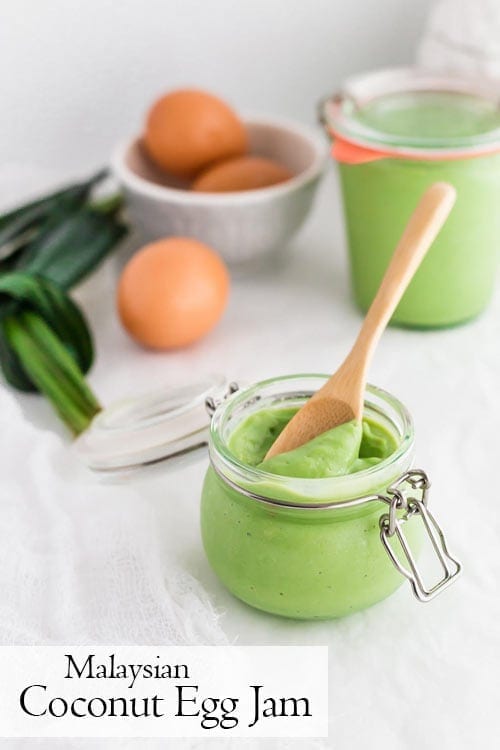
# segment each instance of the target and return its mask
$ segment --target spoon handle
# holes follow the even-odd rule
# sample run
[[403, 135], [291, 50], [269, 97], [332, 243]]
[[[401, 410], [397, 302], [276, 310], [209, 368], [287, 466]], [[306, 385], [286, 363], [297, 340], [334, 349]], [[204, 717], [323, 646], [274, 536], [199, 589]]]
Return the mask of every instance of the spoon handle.
[[369, 309], [354, 346], [340, 367], [293, 417], [267, 452], [266, 459], [304, 444], [323, 432], [352, 419], [362, 420], [367, 371], [375, 348], [398, 303], [422, 260], [448, 216], [455, 201], [457, 191], [448, 183], [435, 183], [427, 189], [413, 213], [395, 250], [377, 293]]
[[358, 361], [363, 358], [366, 371], [376, 346], [396, 307], [425, 255], [445, 222], [454, 204], [456, 197], [456, 189], [446, 182], [436, 182], [427, 189], [412, 215], [394, 252], [376, 295], [368, 311], [358, 336], [348, 358], [355, 357]]

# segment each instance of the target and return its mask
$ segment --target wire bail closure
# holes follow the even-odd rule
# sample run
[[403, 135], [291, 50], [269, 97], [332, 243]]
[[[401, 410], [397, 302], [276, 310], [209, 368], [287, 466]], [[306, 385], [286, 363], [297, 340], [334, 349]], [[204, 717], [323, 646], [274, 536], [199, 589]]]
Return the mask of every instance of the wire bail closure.
[[228, 398], [239, 390], [239, 384], [233, 381], [229, 383], [227, 391], [221, 399], [217, 399], [212, 396], [205, 398], [205, 408], [210, 418], [211, 419], [219, 405]]
[[[397, 570], [409, 581], [415, 596], [421, 602], [428, 602], [452, 583], [461, 574], [461, 565], [458, 560], [450, 555], [444, 535], [440, 527], [427, 507], [430, 482], [424, 470], [409, 470], [388, 488], [389, 512], [380, 516], [380, 537], [386, 551]], [[443, 572], [443, 577], [430, 588], [425, 587], [422, 577], [403, 530], [403, 525], [414, 516], [420, 516]], [[388, 540], [392, 538], [396, 538], [409, 567], [407, 567], [401, 562]], [[414, 496], [415, 491], [420, 493], [420, 498]], [[398, 516], [398, 511], [403, 514]]]

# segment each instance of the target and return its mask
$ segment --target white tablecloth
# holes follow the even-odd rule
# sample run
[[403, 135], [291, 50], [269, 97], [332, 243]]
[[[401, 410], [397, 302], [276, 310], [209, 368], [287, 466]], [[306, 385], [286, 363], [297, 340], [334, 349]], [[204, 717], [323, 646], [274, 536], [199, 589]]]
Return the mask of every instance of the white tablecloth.
[[[500, 300], [498, 296], [486, 315], [464, 327], [425, 333], [389, 328], [382, 340], [371, 371], [371, 381], [393, 392], [409, 407], [416, 424], [418, 462], [432, 477], [431, 505], [445, 529], [451, 549], [463, 562], [464, 576], [430, 605], [417, 604], [406, 583], [394, 596], [371, 609], [339, 621], [311, 623], [287, 621], [252, 610], [226, 592], [207, 565], [199, 539], [198, 506], [206, 456], [186, 464], [164, 465], [130, 477], [122, 487], [125, 510], [132, 503], [136, 516], [154, 527], [144, 585], [159, 593], [173, 570], [190, 580], [199, 611], [219, 610], [223, 616], [205, 634], [191, 607], [193, 635], [200, 642], [222, 642], [224, 638], [244, 644], [328, 644], [330, 652], [330, 747], [342, 750], [370, 747], [388, 750], [493, 747], [500, 733], [499, 690], [500, 644], [500, 518], [497, 482], [499, 410], [497, 393], [500, 370]], [[78, 292], [95, 332], [98, 357], [90, 380], [104, 403], [165, 383], [175, 384], [215, 370], [246, 382], [283, 373], [315, 371], [331, 372], [347, 352], [361, 319], [351, 303], [337, 189], [331, 173], [322, 187], [311, 219], [289, 248], [284, 263], [254, 276], [234, 279], [229, 309], [221, 325], [195, 348], [167, 355], [141, 351], [122, 331], [114, 313], [114, 262]], [[37, 456], [37, 444], [48, 444], [41, 432], [31, 432], [30, 445], [0, 456], [1, 474], [10, 498], [1, 501], [10, 508], [9, 527], [2, 523], [0, 546], [14, 533], [20, 561], [26, 544], [36, 538], [36, 529], [15, 518], [16, 496], [32, 492], [32, 525], [40, 520], [42, 496], [23, 485], [22, 467]], [[72, 542], [81, 567], [73, 566], [69, 582], [78, 592], [71, 600], [79, 612], [63, 612], [69, 624], [81, 617], [83, 625], [67, 635], [99, 642], [101, 632], [109, 639], [113, 619], [99, 620], [98, 633], [87, 616], [97, 605], [87, 569], [101, 566], [103, 552], [76, 537]], [[65, 639], [58, 622], [62, 600], [15, 600], [17, 625], [2, 633], [5, 643], [40, 638]], [[106, 516], [108, 524], [122, 524], [114, 486], [87, 475], [82, 486], [76, 482], [67, 510], [72, 522], [88, 527], [90, 513], [112, 497]], [[29, 423], [66, 436], [42, 398], [15, 395]], [[109, 743], [114, 748], [201, 747], [200, 742], [123, 740]], [[47, 570], [46, 590], [68, 585], [62, 560], [53, 560]], [[39, 743], [52, 748], [108, 747], [107, 743], [63, 740]], [[165, 611], [155, 605], [144, 641], [161, 632]], [[101, 572], [104, 587], [113, 592], [113, 557]], [[122, 622], [121, 606], [130, 607], [130, 598], [112, 600], [116, 622]], [[64, 474], [66, 450], [57, 442], [51, 447]], [[283, 746], [316, 748], [316, 743], [290, 742]], [[251, 747], [274, 748], [277, 743], [264, 741]], [[14, 414], [8, 426], [2, 415], [2, 430], [13, 428]], [[25, 747], [22, 741], [8, 743], [9, 748]], [[234, 746], [245, 748], [248, 742], [236, 739]], [[148, 530], [139, 528], [141, 546]], [[117, 640], [131, 636], [118, 631]], [[67, 520], [61, 515], [61, 534]], [[2, 578], [2, 592], [10, 582]], [[215, 740], [215, 747], [230, 746]], [[128, 593], [142, 597], [140, 589]]]

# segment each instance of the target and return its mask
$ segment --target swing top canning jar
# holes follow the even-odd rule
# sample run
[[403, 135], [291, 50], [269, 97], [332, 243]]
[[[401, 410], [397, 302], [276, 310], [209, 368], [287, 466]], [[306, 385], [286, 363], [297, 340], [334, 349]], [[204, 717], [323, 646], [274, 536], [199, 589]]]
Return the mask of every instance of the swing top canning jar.
[[[283, 476], [260, 469], [236, 455], [232, 441], [237, 431], [245, 430], [246, 419], [268, 410], [297, 409], [324, 383], [328, 376], [307, 374], [278, 377], [241, 389], [221, 376], [210, 376], [201, 382], [157, 391], [117, 403], [102, 411], [74, 444], [79, 455], [93, 470], [114, 474], [164, 462], [166, 472], [171, 458], [198, 453], [208, 445], [210, 462], [202, 491], [201, 508], [202, 537], [208, 560], [223, 584], [240, 599], [257, 608], [288, 617], [309, 619], [338, 617], [365, 608], [389, 595], [407, 578], [420, 601], [428, 601], [457, 577], [461, 565], [449, 555], [442, 533], [427, 507], [429, 480], [423, 471], [412, 469], [414, 441], [413, 426], [409, 413], [393, 395], [368, 385], [365, 403], [365, 417], [388, 439], [391, 449], [369, 465], [362, 459], [355, 472], [326, 478]], [[441, 568], [440, 579], [426, 587], [415, 558], [426, 535]], [[373, 448], [377, 443], [377, 435], [372, 432]]]
[[[440, 531], [426, 508], [428, 480], [424, 472], [412, 470], [414, 442], [413, 423], [405, 407], [390, 394], [372, 386], [367, 389], [364, 415], [393, 437], [396, 447], [392, 454], [375, 465], [352, 474], [325, 478], [307, 478], [278, 476], [242, 463], [230, 449], [231, 435], [250, 415], [268, 408], [298, 407], [325, 382], [326, 376], [304, 375], [270, 379], [238, 392], [218, 405], [212, 418], [209, 442], [210, 464], [202, 491], [201, 520], [203, 542], [209, 562], [220, 579], [233, 594], [254, 607], [291, 618], [309, 619], [338, 617], [363, 609], [388, 596], [408, 577], [415, 593], [422, 601], [431, 597], [458, 574], [460, 567], [448, 554]], [[443, 578], [429, 590], [425, 588], [414, 560], [426, 530], [443, 567]]]

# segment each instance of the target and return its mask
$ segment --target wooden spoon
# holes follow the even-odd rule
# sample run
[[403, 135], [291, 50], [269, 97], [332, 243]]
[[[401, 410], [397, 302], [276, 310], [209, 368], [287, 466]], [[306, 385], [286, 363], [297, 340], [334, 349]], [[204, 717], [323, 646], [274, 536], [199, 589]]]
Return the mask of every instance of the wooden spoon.
[[362, 420], [367, 371], [377, 344], [397, 305], [425, 255], [447, 218], [455, 201], [456, 191], [449, 183], [434, 183], [424, 194], [412, 215], [397, 246], [353, 347], [341, 366], [295, 415], [278, 437], [267, 453], [266, 458], [295, 449], [324, 432], [352, 419]]

